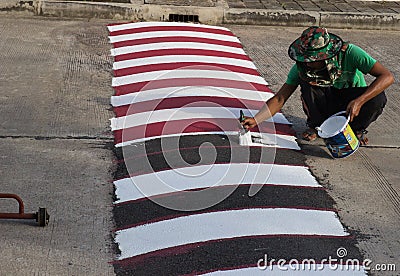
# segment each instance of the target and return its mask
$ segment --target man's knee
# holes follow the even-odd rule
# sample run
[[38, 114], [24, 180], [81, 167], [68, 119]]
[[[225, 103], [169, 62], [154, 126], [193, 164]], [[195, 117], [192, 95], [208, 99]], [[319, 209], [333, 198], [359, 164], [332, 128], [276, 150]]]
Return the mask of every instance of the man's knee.
[[373, 98], [363, 105], [363, 108], [368, 110], [368, 111], [372, 113], [380, 111], [379, 113], [381, 113], [387, 102], [387, 98], [386, 97], [385, 92], [383, 92]]
[[355, 118], [351, 125], [354, 131], [357, 131], [365, 129], [381, 115], [386, 104], [387, 100], [386, 96], [384, 92], [381, 93], [363, 105], [358, 116]]

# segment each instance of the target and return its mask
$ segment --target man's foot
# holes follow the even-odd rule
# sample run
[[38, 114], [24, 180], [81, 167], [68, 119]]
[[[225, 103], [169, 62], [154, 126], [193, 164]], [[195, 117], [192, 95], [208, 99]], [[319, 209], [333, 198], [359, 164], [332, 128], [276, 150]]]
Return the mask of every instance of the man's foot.
[[312, 128], [309, 128], [303, 132], [302, 136], [304, 140], [308, 141], [312, 141], [316, 140], [317, 136], [318, 138], [317, 132], [316, 130]]
[[360, 142], [360, 145], [367, 145], [368, 143], [368, 137], [367, 139], [366, 134], [369, 132], [366, 130], [359, 130], [361, 131], [356, 131], [356, 135]]

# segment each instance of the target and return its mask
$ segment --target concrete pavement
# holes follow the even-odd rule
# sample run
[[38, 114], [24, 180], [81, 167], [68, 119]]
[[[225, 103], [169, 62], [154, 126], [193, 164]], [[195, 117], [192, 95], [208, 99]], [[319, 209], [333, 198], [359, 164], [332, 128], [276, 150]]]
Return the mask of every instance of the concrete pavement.
[[[381, 272], [375, 272], [371, 275], [398, 275], [400, 255], [400, 246], [398, 228], [400, 221], [400, 167], [399, 163], [400, 149], [400, 141], [398, 134], [400, 127], [400, 121], [398, 115], [399, 95], [400, 85], [398, 81], [400, 74], [397, 59], [398, 49], [393, 47], [400, 38], [400, 32], [385, 32], [362, 30], [351, 30], [329, 29], [344, 39], [360, 46], [390, 69], [395, 76], [396, 82], [386, 91], [388, 98], [388, 103], [381, 117], [369, 127], [369, 133], [370, 145], [359, 149], [353, 156], [342, 160], [331, 159], [321, 138], [311, 143], [298, 139], [306, 156], [306, 163], [311, 167], [312, 171], [336, 202], [341, 221], [358, 235], [359, 246], [365, 257], [371, 259], [376, 264], [388, 264], [392, 263], [397, 265], [397, 273], [392, 271]], [[228, 25], [228, 27], [241, 39], [246, 51], [253, 60], [260, 72], [270, 84], [275, 92], [286, 79], [286, 75], [291, 66], [292, 62], [287, 55], [287, 47], [301, 32], [303, 28], [264, 27], [256, 26], [250, 29], [243, 26]], [[304, 114], [302, 110], [299, 92], [295, 92], [283, 108], [284, 115], [292, 122], [299, 136], [306, 126]], [[284, 31], [285, 36], [275, 34]], [[375, 40], [371, 44], [371, 37]]]
[[121, 20], [148, 21], [167, 21], [171, 18], [180, 18], [176, 15], [189, 16], [196, 16], [201, 23], [208, 24], [245, 24], [264, 25], [297, 26], [322, 25], [339, 28], [380, 29], [400, 30], [400, 1], [388, 1], [320, 0], [211, 0], [204, 1], [196, 0], [106, 0], [102, 1], [48, 0], [19, 1], [13, 0], [6, 0], [0, 3], [0, 11], [6, 12], [11, 11], [28, 12], [38, 15], [62, 17], [103, 18]]
[[[114, 255], [110, 231], [113, 227], [112, 214], [112, 186], [109, 182], [113, 168], [111, 147], [112, 135], [108, 131], [108, 120], [112, 115], [109, 108], [111, 65], [105, 27], [103, 22], [91, 23], [80, 21], [26, 18], [16, 15], [0, 17], [0, 56], [2, 61], [0, 68], [0, 192], [17, 194], [24, 200], [26, 213], [37, 212], [39, 207], [46, 207], [50, 215], [50, 224], [44, 228], [37, 226], [34, 221], [0, 220], [0, 275], [113, 275], [113, 267], [109, 264]], [[9, 199], [0, 199], [0, 212], [18, 212], [16, 201]]]

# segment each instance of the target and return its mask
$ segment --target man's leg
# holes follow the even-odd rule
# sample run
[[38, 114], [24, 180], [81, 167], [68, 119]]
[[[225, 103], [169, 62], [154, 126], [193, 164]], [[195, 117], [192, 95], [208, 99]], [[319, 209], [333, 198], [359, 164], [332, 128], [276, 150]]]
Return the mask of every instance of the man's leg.
[[338, 110], [338, 105], [340, 104], [334, 96], [332, 92], [330, 87], [326, 87], [312, 86], [305, 82], [301, 82], [301, 97], [304, 111], [307, 116], [307, 124], [310, 128], [314, 128], [321, 125], [329, 116], [333, 114], [335, 110]]
[[334, 98], [330, 87], [326, 87], [312, 86], [305, 82], [301, 82], [301, 97], [304, 111], [307, 116], [307, 124], [309, 128], [303, 132], [302, 136], [304, 140], [312, 141], [317, 138], [317, 132], [315, 127], [320, 126], [329, 116], [333, 114], [338, 107], [338, 101]]

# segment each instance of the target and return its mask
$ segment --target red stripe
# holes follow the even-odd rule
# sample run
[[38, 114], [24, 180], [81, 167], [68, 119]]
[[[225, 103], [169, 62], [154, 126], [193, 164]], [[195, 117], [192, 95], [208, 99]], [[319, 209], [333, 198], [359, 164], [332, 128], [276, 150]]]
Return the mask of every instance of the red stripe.
[[[113, 131], [116, 144], [144, 138], [166, 135], [185, 133], [212, 132], [239, 131], [238, 120], [236, 119], [216, 118], [197, 119], [188, 119], [173, 121], [167, 121], [148, 124], [144, 123], [143, 125]], [[276, 124], [268, 122], [264, 122], [251, 131], [275, 134], [289, 135], [294, 136], [295, 132], [291, 126], [286, 124]]]
[[115, 91], [115, 96], [118, 96], [142, 91], [154, 89], [165, 88], [171, 88], [171, 92], [174, 92], [174, 87], [187, 86], [193, 87], [194, 86], [219, 87], [232, 88], [265, 92], [272, 92], [266, 85], [248, 82], [244, 81], [230, 80], [221, 79], [205, 78], [173, 78], [169, 79], [165, 79], [148, 81], [135, 83], [114, 87]]
[[227, 30], [216, 29], [212, 28], [203, 27], [183, 26], [147, 26], [145, 27], [133, 28], [115, 31], [110, 31], [110, 36], [114, 36], [130, 34], [141, 33], [146, 32], [167, 31], [190, 31], [202, 33], [209, 33], [226, 35], [230, 36], [234, 36], [233, 33]]
[[237, 42], [218, 40], [219, 39], [201, 38], [194, 37], [174, 36], [170, 36], [168, 37], [158, 37], [146, 38], [130, 40], [121, 41], [113, 43], [114, 48], [139, 45], [156, 43], [175, 42], [190, 42], [210, 44], [220, 45], [225, 46], [238, 48], [242, 48], [241, 44]]
[[194, 70], [210, 70], [227, 71], [247, 74], [251, 75], [260, 76], [257, 70], [250, 68], [233, 65], [212, 63], [200, 62], [174, 62], [172, 63], [151, 64], [131, 67], [122, 69], [114, 70], [114, 76], [117, 77], [135, 74], [141, 73], [158, 71], [165, 70], [185, 69]]
[[251, 61], [251, 59], [246, 55], [220, 51], [212, 50], [197, 49], [179, 48], [172, 49], [162, 49], [136, 52], [114, 56], [115, 62], [133, 59], [140, 58], [159, 56], [172, 55], [190, 55], [209, 56], [224, 57]]
[[258, 101], [241, 99], [222, 97], [198, 96], [180, 97], [166, 98], [135, 103], [118, 107], [114, 107], [114, 111], [116, 115], [116, 117], [120, 117], [132, 114], [150, 111], [167, 109], [187, 107], [220, 107], [222, 108], [227, 107], [258, 110], [264, 105], [264, 101]]

